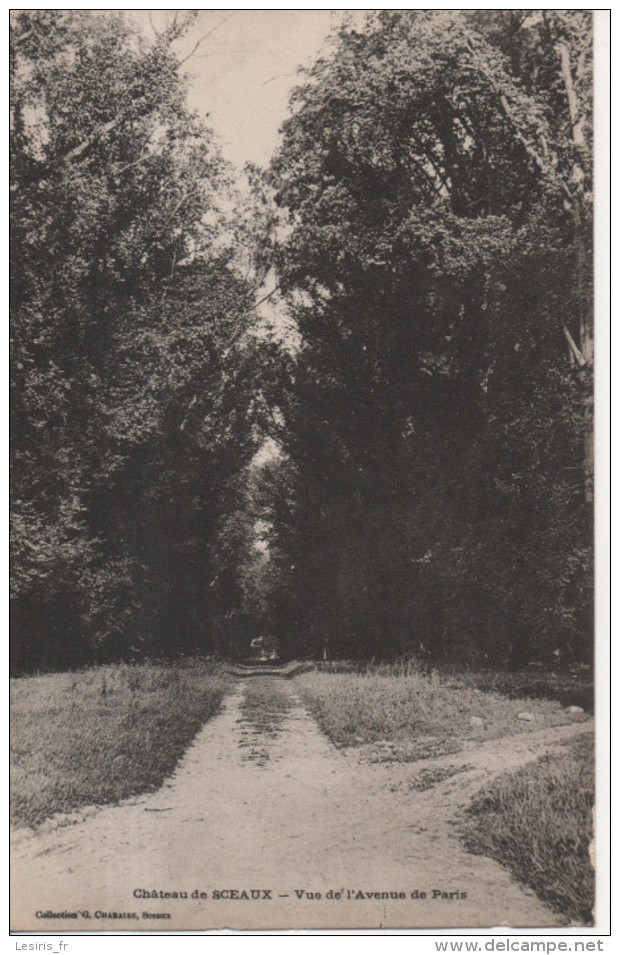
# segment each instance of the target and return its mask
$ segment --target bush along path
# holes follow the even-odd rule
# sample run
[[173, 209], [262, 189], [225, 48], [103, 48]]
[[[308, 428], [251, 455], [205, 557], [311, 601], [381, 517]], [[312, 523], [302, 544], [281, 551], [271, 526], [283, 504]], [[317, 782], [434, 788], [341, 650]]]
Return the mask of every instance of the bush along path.
[[239, 681], [216, 718], [207, 723], [169, 781], [156, 793], [133, 798], [111, 808], [87, 810], [14, 835], [12, 881], [28, 890], [13, 891], [13, 930], [109, 930], [322, 927], [552, 926], [564, 924], [564, 918], [511, 878], [509, 871], [488, 857], [469, 854], [453, 821], [476, 793], [496, 775], [518, 769], [577, 735], [592, 732], [591, 721], [533, 729], [500, 740], [492, 739], [447, 755], [413, 762], [369, 761], [363, 747], [334, 748], [300, 700], [293, 682], [267, 676]]

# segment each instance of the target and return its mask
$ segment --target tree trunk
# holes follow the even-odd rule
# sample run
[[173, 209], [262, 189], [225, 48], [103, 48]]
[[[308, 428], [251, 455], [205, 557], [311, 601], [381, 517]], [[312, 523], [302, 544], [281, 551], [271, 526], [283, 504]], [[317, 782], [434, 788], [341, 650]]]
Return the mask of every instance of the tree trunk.
[[584, 444], [584, 495], [587, 503], [592, 503], [594, 492], [594, 458], [592, 372], [594, 353], [592, 283], [591, 279], [592, 265], [590, 258], [587, 226], [584, 222], [584, 154], [586, 145], [583, 128], [584, 124], [584, 111], [578, 99], [573, 80], [570, 51], [566, 42], [562, 41], [556, 44], [560, 62], [560, 73], [564, 87], [568, 109], [574, 158], [571, 176], [572, 189], [571, 204], [575, 258], [575, 299], [578, 311], [578, 348], [567, 327], [563, 329], [568, 345], [571, 364], [579, 366], [579, 375], [585, 390], [583, 410]]

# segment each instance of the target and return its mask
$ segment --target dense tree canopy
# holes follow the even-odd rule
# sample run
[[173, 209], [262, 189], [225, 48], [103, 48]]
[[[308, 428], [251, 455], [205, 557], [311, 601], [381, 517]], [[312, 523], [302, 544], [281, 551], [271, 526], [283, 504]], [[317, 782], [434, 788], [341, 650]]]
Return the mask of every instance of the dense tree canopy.
[[315, 647], [328, 636], [342, 652], [367, 654], [431, 644], [435, 653], [471, 649], [517, 658], [545, 647], [575, 654], [588, 644], [591, 465], [587, 445], [591, 351], [589, 13], [502, 13], [383, 12], [370, 17], [365, 30], [343, 29], [332, 57], [317, 63], [296, 93], [272, 171], [280, 202], [289, 212], [290, 234], [281, 251], [280, 267], [304, 340], [291, 407], [290, 455], [297, 465], [298, 482], [292, 546], [298, 575], [290, 612], [305, 645]]
[[15, 659], [45, 664], [135, 651], [210, 645], [212, 552], [222, 508], [230, 507], [230, 485], [260, 445], [259, 343], [250, 334], [255, 290], [233, 270], [217, 202], [230, 177], [208, 131], [188, 112], [173, 43], [182, 27], [176, 24], [149, 45], [118, 16], [40, 11], [16, 15], [12, 32], [12, 276], [14, 548]]
[[[437, 658], [463, 655], [519, 661], [555, 652], [565, 659], [588, 657], [592, 623], [592, 193], [591, 15], [586, 11], [383, 11], [368, 15], [364, 26], [345, 25], [293, 94], [279, 149], [268, 171], [246, 168], [249, 188], [231, 213], [233, 172], [220, 157], [212, 134], [187, 108], [185, 83], [175, 44], [193, 16], [176, 17], [149, 42], [121, 14], [29, 10], [13, 14], [11, 30], [11, 284], [14, 663], [17, 669], [192, 650], [239, 655], [258, 632], [277, 636], [286, 654], [390, 656], [423, 648]], [[268, 322], [256, 303], [280, 309]]]

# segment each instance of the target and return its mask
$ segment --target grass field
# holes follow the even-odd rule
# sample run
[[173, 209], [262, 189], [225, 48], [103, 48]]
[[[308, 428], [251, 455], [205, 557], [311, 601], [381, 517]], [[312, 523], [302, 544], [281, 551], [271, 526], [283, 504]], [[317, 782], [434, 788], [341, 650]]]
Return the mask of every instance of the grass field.
[[[512, 699], [500, 693], [483, 691], [462, 681], [457, 684], [436, 674], [427, 675], [410, 665], [370, 668], [366, 672], [344, 673], [306, 672], [295, 678], [295, 683], [306, 703], [332, 741], [341, 745], [352, 745], [382, 740], [405, 741], [425, 740], [428, 752], [415, 750], [415, 759], [457, 750], [464, 739], [485, 740], [569, 722], [562, 704], [554, 700], [522, 698]], [[525, 711], [535, 718], [530, 722], [518, 720], [518, 715]], [[482, 721], [482, 725], [471, 726], [471, 717]]]
[[521, 771], [501, 777], [475, 800], [469, 810], [464, 835], [467, 847], [474, 853], [490, 856], [509, 868], [517, 879], [529, 885], [545, 901], [570, 920], [591, 924], [594, 901], [594, 871], [590, 861], [589, 848], [593, 833], [592, 810], [594, 799], [594, 750], [592, 737], [588, 733], [567, 745], [561, 754], [544, 757]]
[[594, 678], [591, 670], [578, 670], [574, 672], [565, 670], [535, 669], [506, 670], [502, 669], [456, 669], [446, 667], [439, 671], [445, 683], [459, 687], [467, 687], [499, 693], [512, 699], [530, 698], [556, 700], [566, 706], [576, 705], [591, 713], [594, 708]]
[[230, 682], [221, 670], [205, 661], [191, 661], [176, 665], [104, 666], [83, 671], [19, 678], [11, 681], [11, 819], [17, 825], [35, 825], [57, 812], [67, 812], [84, 805], [112, 803], [130, 795], [159, 788], [205, 721], [216, 713]]

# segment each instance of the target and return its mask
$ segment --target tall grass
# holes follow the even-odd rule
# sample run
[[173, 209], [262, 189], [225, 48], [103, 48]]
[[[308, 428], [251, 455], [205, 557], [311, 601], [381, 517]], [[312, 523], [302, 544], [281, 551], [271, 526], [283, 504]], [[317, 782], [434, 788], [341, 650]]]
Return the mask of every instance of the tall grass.
[[204, 722], [217, 712], [230, 680], [212, 664], [198, 660], [176, 665], [116, 665], [93, 668], [84, 671], [19, 678], [11, 681], [11, 820], [18, 825], [35, 825], [58, 811], [67, 812], [83, 805], [112, 803], [130, 795], [159, 788]]
[[[559, 702], [546, 700], [513, 700], [494, 692], [483, 692], [473, 687], [447, 685], [436, 673], [426, 674], [414, 661], [402, 664], [370, 666], [365, 672], [343, 673], [308, 672], [295, 677], [295, 683], [303, 698], [323, 729], [334, 742], [345, 745], [382, 740], [411, 740], [420, 736], [450, 738], [460, 740], [467, 738], [488, 739], [567, 722], [568, 718]], [[535, 718], [532, 722], [522, 722], [516, 718], [525, 709]], [[470, 717], [481, 719], [484, 725], [472, 727]]]
[[442, 679], [453, 686], [466, 686], [486, 691], [493, 691], [514, 699], [527, 697], [541, 699], [554, 699], [565, 705], [579, 705], [589, 712], [594, 710], [594, 679], [591, 671], [572, 672], [567, 670], [531, 669], [509, 670], [488, 668], [478, 669], [442, 667], [440, 671]]
[[594, 901], [595, 876], [589, 853], [593, 832], [592, 810], [594, 799], [594, 750], [592, 736], [585, 734], [565, 748], [561, 754], [547, 756], [518, 772], [502, 776], [477, 798], [469, 809], [464, 834], [466, 845], [472, 852], [490, 856], [509, 868], [519, 881], [526, 883], [546, 902], [570, 920], [591, 924]]

